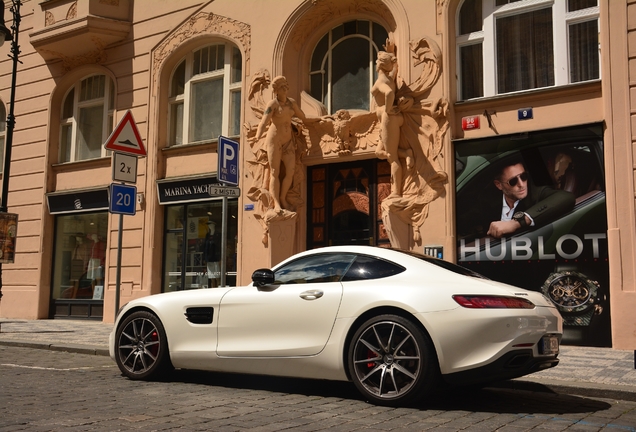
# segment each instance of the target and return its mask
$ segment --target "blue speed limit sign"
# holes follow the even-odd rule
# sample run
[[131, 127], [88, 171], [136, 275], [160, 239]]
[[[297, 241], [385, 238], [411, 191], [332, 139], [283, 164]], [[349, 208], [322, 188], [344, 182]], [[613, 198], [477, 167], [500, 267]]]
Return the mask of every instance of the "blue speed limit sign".
[[111, 183], [110, 187], [109, 212], [111, 213], [129, 215], [135, 215], [136, 211], [136, 187], [122, 184]]

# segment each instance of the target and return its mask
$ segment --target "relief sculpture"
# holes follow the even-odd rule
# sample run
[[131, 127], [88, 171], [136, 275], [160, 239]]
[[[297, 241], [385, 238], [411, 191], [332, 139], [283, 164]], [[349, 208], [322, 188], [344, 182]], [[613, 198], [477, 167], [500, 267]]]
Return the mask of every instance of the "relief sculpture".
[[441, 54], [438, 46], [426, 37], [410, 43], [415, 65], [423, 64], [423, 69], [417, 80], [407, 86], [399, 77], [395, 45], [388, 40], [383, 51], [378, 52], [376, 64], [378, 77], [371, 91], [376, 107], [376, 114], [380, 123], [380, 138], [376, 151], [377, 156], [388, 161], [391, 166], [391, 193], [381, 204], [383, 221], [393, 247], [409, 249], [411, 240], [421, 242], [420, 228], [428, 216], [428, 207], [431, 202], [445, 193], [444, 186], [448, 179], [439, 162], [444, 136], [448, 128], [447, 112], [449, 103], [444, 99], [427, 99], [431, 88], [438, 80], [441, 70]]
[[246, 124], [248, 142], [254, 157], [248, 161], [248, 167], [253, 179], [252, 187], [247, 192], [247, 197], [256, 203], [255, 216], [263, 226], [264, 232], [262, 240], [264, 244], [268, 244], [269, 222], [287, 220], [295, 217], [297, 208], [302, 204], [300, 189], [304, 177], [302, 166], [301, 157], [306, 148], [302, 125], [321, 121], [321, 118], [307, 118], [294, 99], [287, 96], [289, 88], [286, 78], [280, 75], [270, 81], [274, 96], [266, 105], [263, 97], [264, 91], [270, 84], [269, 72], [260, 69], [254, 76], [250, 88], [248, 100], [254, 114], [260, 120], [257, 126]]
[[345, 109], [340, 109], [333, 114], [323, 116], [321, 122], [311, 124], [306, 128], [307, 142], [307, 155], [313, 155], [317, 154], [326, 155], [336, 154], [340, 156], [347, 156], [356, 151], [364, 150], [377, 145], [379, 134], [378, 122], [376, 114], [372, 112], [358, 112], [352, 113]]
[[[332, 114], [319, 117], [307, 117], [296, 102], [287, 96], [288, 82], [282, 75], [271, 80], [267, 70], [262, 69], [254, 74], [248, 95], [248, 103], [254, 115], [259, 121], [258, 125], [245, 124], [247, 137], [253, 157], [248, 159], [247, 164], [252, 177], [252, 185], [246, 196], [257, 204], [253, 213], [264, 229], [263, 244], [267, 243], [270, 222], [295, 218], [297, 209], [302, 205], [301, 194], [304, 172], [302, 157], [342, 157], [374, 151], [377, 157], [388, 161], [391, 167], [391, 193], [381, 204], [383, 220], [393, 247], [409, 249], [412, 241], [421, 242], [420, 229], [427, 217], [429, 204], [437, 198], [444, 195], [447, 176], [439, 163], [444, 136], [448, 128], [448, 103], [444, 98], [428, 99], [430, 91], [439, 78], [441, 71], [441, 54], [438, 46], [426, 37], [410, 43], [414, 66], [422, 66], [422, 71], [414, 82], [407, 85], [399, 76], [395, 45], [388, 39], [383, 51], [378, 52], [376, 64], [378, 77], [371, 90], [372, 102], [371, 111], [350, 111], [342, 109]], [[264, 93], [271, 83], [274, 98], [266, 103]], [[317, 115], [324, 114], [324, 107]]]

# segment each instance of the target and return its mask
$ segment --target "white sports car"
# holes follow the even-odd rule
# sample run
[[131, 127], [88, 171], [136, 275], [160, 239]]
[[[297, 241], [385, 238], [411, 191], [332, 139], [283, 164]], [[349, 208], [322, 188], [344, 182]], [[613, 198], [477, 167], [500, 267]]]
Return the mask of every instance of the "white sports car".
[[110, 354], [124, 375], [132, 379], [152, 379], [174, 368], [352, 381], [366, 399], [376, 404], [399, 405], [432, 394], [439, 383], [474, 384], [517, 377], [557, 365], [563, 321], [552, 302], [541, 294], [489, 280], [469, 270], [445, 261], [410, 252], [366, 246], [337, 246], [301, 252], [270, 269], [255, 270], [251, 285], [176, 292], [149, 296], [132, 301], [121, 308], [110, 336]]

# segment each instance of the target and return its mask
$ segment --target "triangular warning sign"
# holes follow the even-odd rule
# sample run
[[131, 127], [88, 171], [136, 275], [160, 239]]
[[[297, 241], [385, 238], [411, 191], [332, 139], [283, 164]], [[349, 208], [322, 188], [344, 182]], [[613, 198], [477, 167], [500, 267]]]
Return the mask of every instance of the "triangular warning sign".
[[104, 146], [105, 149], [122, 153], [141, 156], [146, 156], [147, 154], [142, 142], [139, 132], [130, 110], [128, 110], [109, 137]]

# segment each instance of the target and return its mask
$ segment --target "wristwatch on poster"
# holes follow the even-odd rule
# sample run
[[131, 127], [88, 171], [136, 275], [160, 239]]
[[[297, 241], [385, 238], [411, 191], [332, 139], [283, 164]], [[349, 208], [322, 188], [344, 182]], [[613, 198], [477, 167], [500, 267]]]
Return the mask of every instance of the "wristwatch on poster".
[[528, 226], [526, 219], [526, 215], [524, 212], [518, 211], [519, 212], [515, 212], [512, 219], [518, 222], [521, 226], [521, 228], [524, 228]]
[[589, 326], [593, 317], [602, 313], [601, 299], [599, 295], [599, 283], [576, 271], [565, 270], [552, 273], [544, 283], [542, 287], [543, 294], [549, 298], [555, 305], [561, 314], [564, 320], [564, 325], [575, 326]]

